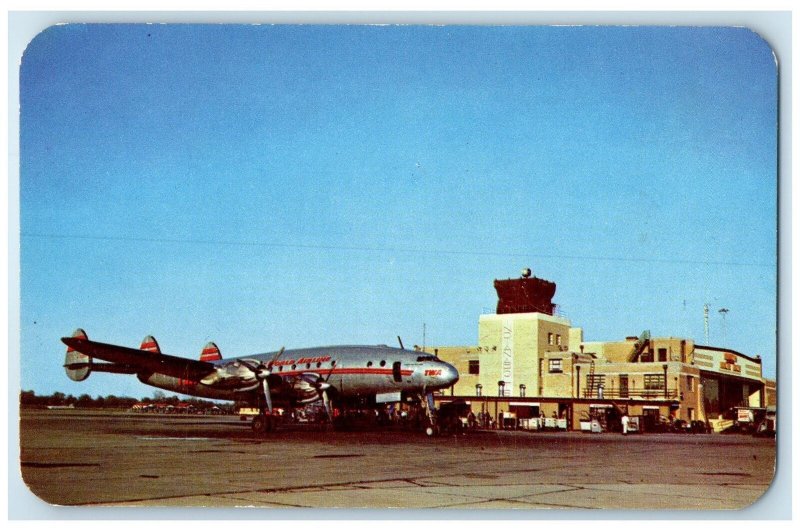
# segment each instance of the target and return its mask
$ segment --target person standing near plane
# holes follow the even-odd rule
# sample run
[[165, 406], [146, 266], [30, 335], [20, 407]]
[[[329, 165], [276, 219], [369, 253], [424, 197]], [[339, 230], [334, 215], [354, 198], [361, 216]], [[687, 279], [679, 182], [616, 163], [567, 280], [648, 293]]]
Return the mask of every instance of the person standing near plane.
[[621, 421], [622, 427], [622, 434], [626, 436], [628, 432], [628, 430], [630, 419], [627, 413], [627, 411], [622, 417]]

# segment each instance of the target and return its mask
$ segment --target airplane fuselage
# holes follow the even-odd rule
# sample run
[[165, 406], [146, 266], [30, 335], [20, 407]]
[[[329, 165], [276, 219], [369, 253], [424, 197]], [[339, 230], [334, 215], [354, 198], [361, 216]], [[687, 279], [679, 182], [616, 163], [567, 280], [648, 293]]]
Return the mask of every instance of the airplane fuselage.
[[[289, 400], [299, 403], [309, 402], [319, 399], [318, 393], [308, 382], [318, 378], [330, 385], [332, 395], [341, 399], [402, 393], [427, 393], [452, 386], [459, 378], [455, 368], [428, 353], [381, 346], [332, 346], [282, 351], [280, 355], [276, 352], [217, 360], [213, 364], [226, 370], [226, 377], [222, 383], [207, 384], [187, 378], [179, 378], [155, 372], [138, 374], [139, 379], [146, 384], [168, 390], [200, 397], [227, 400], [247, 400], [259, 385], [249, 369], [242, 368], [240, 380], [235, 376], [238, 360], [268, 364], [271, 372], [270, 383], [274, 399], [278, 402]], [[231, 384], [227, 389], [223, 383]]]

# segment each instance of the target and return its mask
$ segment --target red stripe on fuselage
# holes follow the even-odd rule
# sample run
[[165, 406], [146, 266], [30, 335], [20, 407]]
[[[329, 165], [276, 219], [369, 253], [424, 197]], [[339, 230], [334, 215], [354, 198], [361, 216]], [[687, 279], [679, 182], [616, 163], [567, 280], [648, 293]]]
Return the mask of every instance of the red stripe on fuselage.
[[[315, 369], [293, 370], [285, 371], [273, 370], [271, 373], [279, 376], [294, 376], [311, 372], [323, 375], [332, 374], [361, 374], [384, 375], [393, 375], [393, 369], [353, 368], [342, 367], [344, 368], [334, 368], [333, 370], [321, 368]], [[411, 376], [414, 372], [411, 370], [401, 370], [401, 376]]]

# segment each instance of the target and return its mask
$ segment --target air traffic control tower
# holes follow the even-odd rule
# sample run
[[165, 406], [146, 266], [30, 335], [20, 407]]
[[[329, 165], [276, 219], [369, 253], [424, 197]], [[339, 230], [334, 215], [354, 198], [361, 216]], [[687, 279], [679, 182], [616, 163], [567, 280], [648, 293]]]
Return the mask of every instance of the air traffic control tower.
[[577, 349], [582, 340], [582, 329], [571, 327], [570, 321], [555, 314], [556, 305], [552, 301], [556, 291], [556, 283], [532, 276], [530, 269], [525, 268], [520, 279], [494, 280], [494, 286], [498, 295], [497, 313], [479, 316], [479, 357], [480, 371], [477, 378], [483, 389], [492, 390], [497, 386], [499, 396], [534, 396], [541, 394], [542, 383], [540, 379], [544, 351], [569, 350], [571, 344]]
[[546, 280], [531, 276], [531, 270], [527, 268], [522, 271], [522, 277], [518, 279], [494, 280], [494, 286], [498, 295], [497, 314], [505, 314], [537, 312], [553, 316], [555, 304], [551, 301], [556, 291], [556, 284]]

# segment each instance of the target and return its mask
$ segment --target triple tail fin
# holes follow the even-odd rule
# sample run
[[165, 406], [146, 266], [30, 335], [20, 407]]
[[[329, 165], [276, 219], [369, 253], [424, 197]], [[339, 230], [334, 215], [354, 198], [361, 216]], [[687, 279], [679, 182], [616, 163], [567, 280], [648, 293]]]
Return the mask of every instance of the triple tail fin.
[[140, 350], [144, 350], [150, 352], [161, 353], [161, 351], [157, 341], [152, 335], [147, 335], [143, 340], [140, 347]]
[[200, 361], [210, 362], [213, 361], [221, 360], [222, 358], [220, 351], [217, 345], [213, 342], [208, 342], [201, 352]]
[[[82, 381], [88, 378], [91, 373], [92, 365], [92, 358], [68, 346], [66, 351], [66, 355], [64, 365], [67, 376], [74, 381]], [[74, 331], [72, 337], [87, 340], [89, 339], [86, 333], [83, 329], [79, 328]]]

